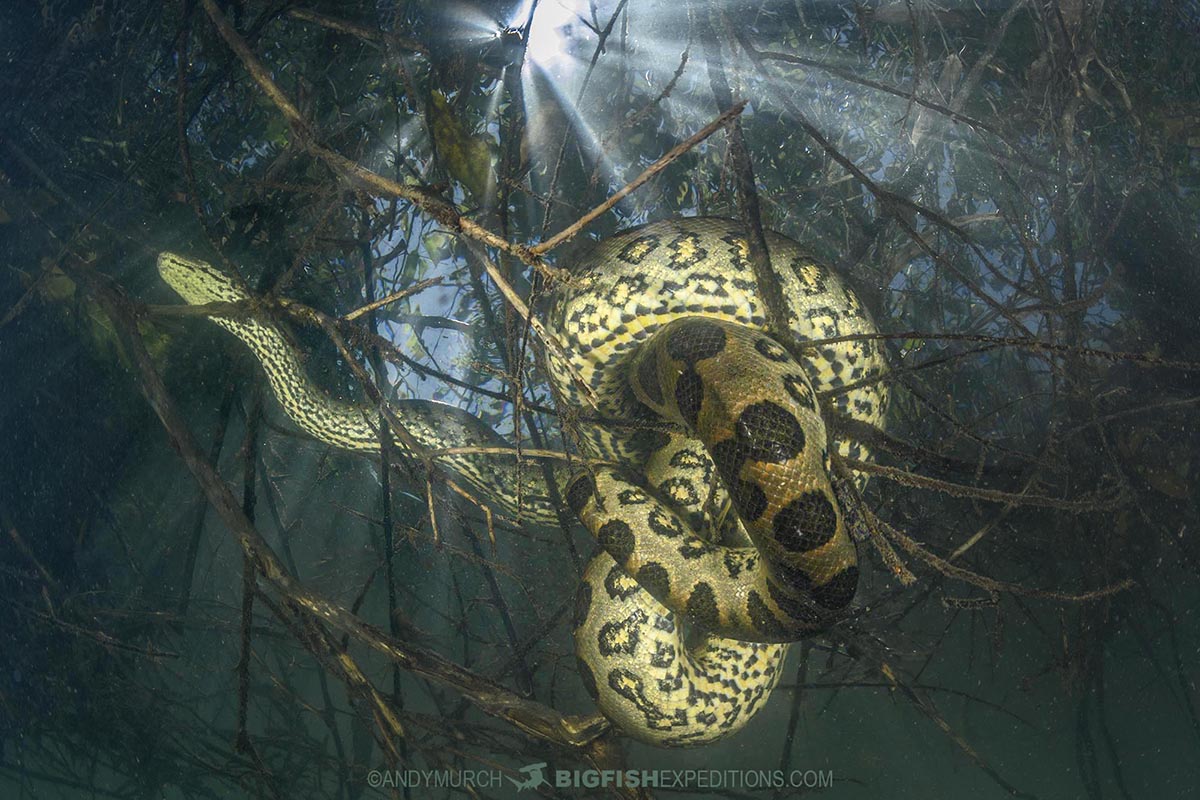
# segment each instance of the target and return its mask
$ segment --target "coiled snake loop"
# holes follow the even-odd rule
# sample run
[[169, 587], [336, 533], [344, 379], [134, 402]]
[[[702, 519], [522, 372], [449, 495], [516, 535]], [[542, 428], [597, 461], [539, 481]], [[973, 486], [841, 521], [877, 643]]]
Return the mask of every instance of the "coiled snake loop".
[[[629, 735], [659, 745], [686, 746], [712, 742], [739, 730], [761, 707], [778, 680], [787, 643], [819, 630], [848, 606], [858, 582], [857, 558], [829, 477], [831, 445], [844, 455], [863, 457], [857, 443], [828, 441], [816, 395], [843, 386], [830, 402], [840, 413], [880, 426], [888, 399], [879, 379], [885, 366], [878, 342], [862, 339], [807, 348], [801, 363], [768, 335], [743, 234], [732, 220], [689, 217], [655, 223], [609, 236], [569, 266], [574, 278], [551, 296], [544, 317], [567, 355], [547, 354], [548, 369], [563, 402], [583, 408], [578, 379], [598, 397], [600, 417], [624, 424], [585, 423], [581, 430], [585, 454], [620, 466], [560, 470], [558, 480], [567, 504], [605, 550], [588, 564], [576, 603], [575, 641], [581, 679], [605, 715]], [[295, 423], [319, 440], [350, 450], [378, 450], [377, 414], [363, 406], [333, 401], [309, 382], [298, 356], [274, 322], [266, 316], [211, 316], [247, 344], [262, 364], [275, 396]], [[798, 343], [875, 332], [874, 324], [852, 291], [790, 239], [768, 232], [772, 264], [787, 297], [789, 324]], [[541, 523], [557, 518], [535, 473], [518, 475], [511, 457], [448, 453], [438, 461], [497, 510]], [[469, 413], [427, 400], [395, 403], [394, 410], [418, 444], [431, 450], [504, 446], [503, 439]], [[250, 295], [238, 279], [195, 260], [164, 252], [157, 263], [164, 279], [189, 304], [245, 301]]]

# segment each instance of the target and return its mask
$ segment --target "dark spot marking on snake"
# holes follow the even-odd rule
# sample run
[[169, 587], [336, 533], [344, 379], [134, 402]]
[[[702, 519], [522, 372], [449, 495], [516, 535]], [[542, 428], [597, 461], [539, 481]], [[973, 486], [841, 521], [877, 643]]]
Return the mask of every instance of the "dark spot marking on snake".
[[695, 536], [688, 536], [678, 550], [679, 554], [686, 560], [693, 560], [702, 558], [716, 551], [716, 547], [701, 539]]
[[621, 520], [612, 520], [601, 525], [597, 533], [597, 541], [617, 562], [622, 564], [628, 561], [633, 552], [635, 545], [635, 538], [629, 525]]
[[[742, 713], [742, 708], [740, 704], [731, 698], [729, 709], [725, 718], [719, 722], [720, 729], [731, 729], [737, 722]], [[753, 695], [748, 689], [745, 694], [745, 700], [750, 701]]]
[[643, 505], [649, 502], [649, 497], [638, 488], [627, 488], [620, 490], [617, 494], [617, 501], [620, 506], [625, 507]]
[[694, 706], [706, 703], [720, 700], [722, 696], [719, 691], [703, 691], [695, 682], [688, 684], [687, 701], [687, 706]]
[[731, 285], [736, 289], [742, 292], [753, 294], [757, 292], [757, 287], [754, 281], [739, 278], [735, 278], [731, 281]]
[[623, 289], [629, 298], [636, 298], [645, 295], [649, 287], [646, 277], [640, 273], [636, 273], [631, 275], [624, 275], [618, 278], [614, 283], [614, 289]]
[[700, 581], [693, 589], [686, 603], [686, 614], [690, 621], [704, 628], [711, 629], [715, 627], [720, 619], [716, 599], [711, 585], [706, 582]]
[[784, 348], [772, 339], [764, 336], [760, 338], [756, 341], [754, 346], [756, 351], [764, 357], [774, 362], [783, 363], [790, 360], [790, 356]]
[[683, 448], [675, 452], [669, 461], [669, 466], [679, 469], [692, 469], [701, 468], [705, 465], [705, 461], [702, 455], [694, 450], [686, 448]]
[[694, 428], [697, 423], [700, 410], [703, 400], [704, 387], [700, 375], [693, 369], [689, 367], [677, 379], [675, 390], [675, 400], [681, 417], [685, 423]]
[[802, 284], [805, 294], [809, 296], [816, 296], [824, 293], [828, 290], [824, 279], [825, 275], [824, 270], [817, 267], [812, 274], [811, 282], [807, 281], [802, 278]]
[[738, 417], [735, 429], [739, 443], [744, 447], [747, 458], [760, 462], [783, 463], [796, 457], [803, 452], [805, 445], [805, 434], [799, 422], [790, 411], [771, 401], [762, 401], [747, 406]]
[[785, 391], [802, 407], [813, 411], [816, 407], [815, 400], [809, 381], [806, 376], [799, 374], [787, 374], [782, 377]]
[[656, 642], [654, 651], [651, 656], [650, 662], [653, 666], [663, 669], [670, 668], [675, 662], [677, 653], [675, 647], [666, 642], [660, 641]]
[[653, 508], [647, 517], [647, 522], [652, 531], [661, 536], [672, 539], [681, 537], [685, 532], [684, 526], [677, 517], [661, 508]]
[[822, 615], [813, 602], [810, 595], [806, 593], [800, 594], [789, 592], [772, 580], [768, 580], [767, 587], [771, 598], [785, 615], [807, 627], [820, 627], [822, 620]]
[[737, 579], [743, 570], [752, 569], [756, 561], [753, 557], [749, 558], [745, 557], [737, 550], [727, 550], [723, 560], [726, 572], [730, 578]]
[[742, 235], [735, 233], [728, 233], [720, 239], [729, 246], [727, 251], [731, 262], [740, 266], [748, 264], [745, 253], [748, 246], [746, 240]]
[[658, 361], [656, 353], [650, 352], [641, 358], [636, 371], [637, 382], [643, 394], [647, 396], [652, 403], [658, 406], [662, 405], [664, 397], [662, 388], [658, 373]]
[[650, 727], [661, 727], [661, 721], [664, 716], [658, 705], [652, 702], [646, 697], [643, 681], [635, 672], [622, 668], [615, 668], [608, 673], [608, 684], [616, 693], [627, 700], [645, 716]]
[[823, 607], [831, 609], [841, 609], [847, 606], [853, 598], [858, 584], [859, 571], [857, 566], [851, 565], [836, 575], [825, 584], [813, 588], [811, 592], [813, 599]]
[[735, 482], [745, 457], [743, 450], [736, 438], [731, 437], [715, 444], [711, 448], [711, 456], [721, 477], [726, 481], [727, 485]]
[[[708, 254], [707, 250], [701, 246], [701, 235], [690, 232], [682, 232], [676, 238], [669, 243], [668, 247], [671, 253], [671, 263], [683, 266], [687, 266], [697, 264], [707, 258]], [[690, 253], [684, 254], [685, 248], [690, 248]]]
[[593, 594], [593, 590], [590, 584], [586, 582], [582, 582], [576, 595], [576, 599], [574, 613], [574, 624], [576, 628], [581, 627], [589, 614], [592, 602]]
[[590, 697], [595, 701], [598, 699], [598, 689], [593, 672], [587, 663], [581, 658], [577, 656], [577, 667], [580, 679]]
[[647, 428], [635, 431], [630, 441], [630, 448], [643, 453], [652, 453], [665, 447], [670, 442], [670, 434], [666, 431]]
[[783, 637], [785, 633], [782, 625], [758, 592], [752, 589], [748, 594], [747, 605], [747, 614], [752, 625], [759, 631], [765, 635]]
[[726, 348], [726, 334], [723, 328], [716, 323], [700, 318], [683, 320], [674, 324], [667, 335], [666, 346], [667, 353], [674, 359], [692, 366], [699, 361], [714, 357]]
[[604, 583], [606, 591], [611, 599], [624, 601], [641, 590], [640, 586], [630, 578], [619, 565], [614, 565], [605, 576]]
[[571, 483], [566, 492], [566, 500], [569, 508], [578, 516], [589, 500], [594, 495], [596, 487], [595, 482], [591, 475], [585, 473], [576, 477]]
[[735, 501], [743, 522], [752, 523], [760, 519], [767, 509], [769, 502], [766, 494], [760, 486], [752, 481], [744, 480], [739, 483], [735, 496]]
[[699, 505], [700, 501], [699, 495], [692, 481], [685, 477], [677, 476], [663, 481], [658, 488], [660, 493], [679, 506], [687, 507]]
[[606, 623], [602, 625], [598, 633], [597, 640], [598, 649], [602, 656], [623, 655], [633, 655], [637, 650], [640, 640], [640, 628], [646, 621], [646, 613], [639, 608], [635, 610], [624, 619], [619, 621]]
[[777, 560], [770, 565], [770, 574], [781, 586], [789, 591], [800, 592], [808, 592], [812, 586], [812, 579], [804, 569], [798, 564]]
[[622, 248], [615, 258], [625, 263], [635, 265], [640, 264], [643, 260], [657, 249], [660, 241], [657, 235], [650, 234], [637, 237]]
[[811, 491], [798, 497], [777, 513], [773, 521], [773, 528], [776, 541], [789, 552], [807, 552], [826, 544], [832, 539], [837, 530], [837, 511], [823, 492]]
[[639, 584], [654, 597], [660, 600], [670, 595], [670, 578], [664, 566], [656, 562], [650, 562], [643, 565], [637, 572], [636, 579]]

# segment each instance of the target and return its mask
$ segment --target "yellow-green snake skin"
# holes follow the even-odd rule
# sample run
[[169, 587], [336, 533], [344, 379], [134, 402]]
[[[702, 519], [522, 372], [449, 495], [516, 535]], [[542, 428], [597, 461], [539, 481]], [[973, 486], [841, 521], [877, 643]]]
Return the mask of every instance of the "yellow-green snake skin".
[[[849, 605], [857, 585], [857, 558], [832, 487], [828, 438], [815, 395], [850, 385], [829, 400], [832, 407], [861, 421], [881, 426], [888, 398], [880, 380], [885, 364], [877, 341], [859, 340], [809, 347], [801, 364], [768, 334], [745, 242], [737, 222], [715, 218], [685, 218], [655, 223], [609, 236], [569, 266], [573, 278], [552, 291], [544, 319], [566, 354], [546, 356], [560, 399], [574, 409], [586, 408], [577, 380], [591, 388], [599, 405], [597, 418], [621, 423], [583, 422], [584, 455], [617, 465], [559, 470], [557, 480], [567, 504], [604, 549], [587, 567], [576, 604], [575, 639], [580, 678], [608, 720], [632, 737], [658, 745], [687, 746], [711, 743], [741, 729], [765, 702], [779, 678], [787, 643], [819, 630]], [[377, 411], [331, 400], [308, 381], [296, 351], [266, 314], [211, 315], [253, 350], [285, 412], [304, 430], [321, 441], [352, 450], [378, 451]], [[841, 280], [787, 237], [767, 232], [771, 261], [787, 299], [790, 328], [799, 343], [876, 332], [869, 315]], [[439, 455], [439, 464], [500, 512], [540, 523], [557, 519], [534, 469], [518, 476], [513, 458], [472, 454]], [[393, 405], [400, 420], [419, 445], [429, 450], [507, 446], [488, 426], [464, 411], [431, 401], [407, 400]], [[239, 280], [199, 261], [164, 252], [157, 263], [162, 276], [187, 303], [241, 302], [251, 297]], [[863, 457], [859, 444], [837, 441], [842, 455]]]

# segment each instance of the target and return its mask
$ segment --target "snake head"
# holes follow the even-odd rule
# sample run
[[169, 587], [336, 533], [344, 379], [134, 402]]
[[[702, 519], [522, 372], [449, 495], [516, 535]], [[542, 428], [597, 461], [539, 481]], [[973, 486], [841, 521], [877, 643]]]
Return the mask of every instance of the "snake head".
[[189, 304], [196, 305], [221, 302], [238, 302], [246, 300], [251, 296], [239, 279], [223, 272], [205, 262], [195, 260], [170, 252], [162, 252], [157, 259], [157, 268], [164, 281]]

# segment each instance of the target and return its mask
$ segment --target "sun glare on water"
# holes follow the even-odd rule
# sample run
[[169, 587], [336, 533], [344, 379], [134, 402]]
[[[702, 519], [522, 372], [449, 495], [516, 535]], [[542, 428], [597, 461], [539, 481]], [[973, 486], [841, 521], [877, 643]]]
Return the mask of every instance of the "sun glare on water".
[[[535, 63], [548, 70], [570, 60], [572, 46], [579, 41], [579, 29], [585, 29], [581, 15], [587, 8], [586, 4], [564, 0], [543, 0], [538, 5], [529, 33], [527, 57]], [[514, 17], [514, 24], [523, 24], [528, 18], [531, 2], [525, 2]]]

